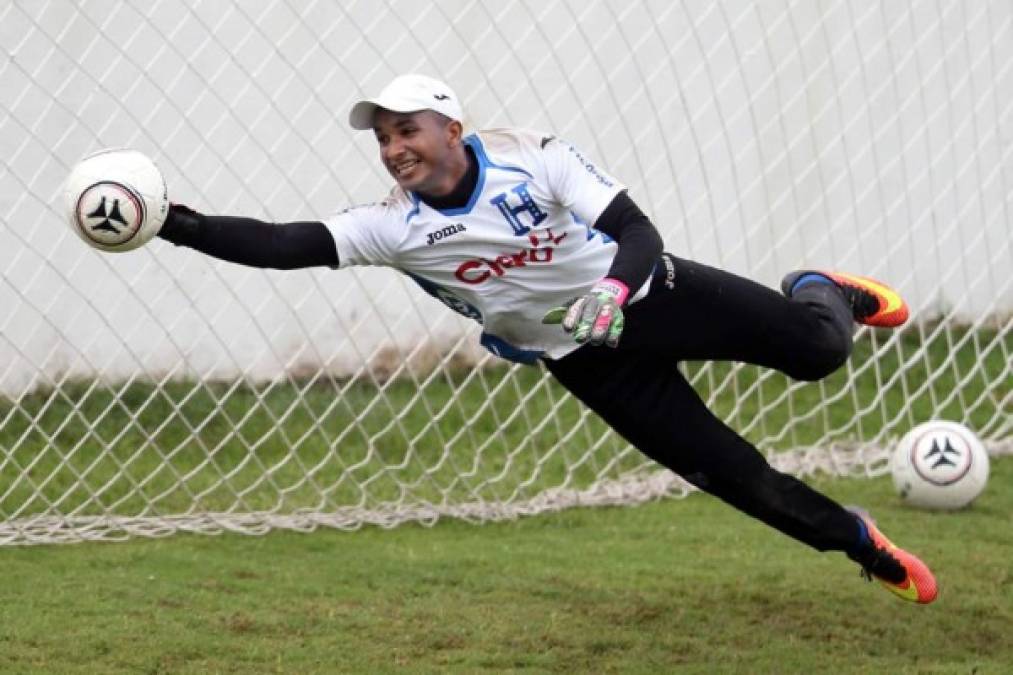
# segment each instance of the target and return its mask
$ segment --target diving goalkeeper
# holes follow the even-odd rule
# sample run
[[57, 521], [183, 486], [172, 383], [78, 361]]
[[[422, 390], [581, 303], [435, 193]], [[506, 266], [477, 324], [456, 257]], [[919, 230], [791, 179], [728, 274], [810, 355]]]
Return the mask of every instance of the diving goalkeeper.
[[481, 344], [503, 359], [530, 364], [542, 362], [558, 381], [644, 454], [739, 510], [820, 551], [841, 551], [899, 597], [920, 603], [931, 603], [937, 595], [936, 581], [924, 562], [888, 541], [865, 512], [848, 510], [795, 478], [772, 469], [761, 453], [713, 415], [676, 367], [682, 360], [735, 360], [776, 369], [798, 380], [815, 381], [837, 370], [850, 355], [854, 322], [883, 327], [900, 326], [907, 318], [908, 308], [894, 290], [870, 279], [836, 272], [809, 270], [791, 272], [782, 280], [781, 295], [750, 280], [663, 252], [658, 232], [618, 180], [575, 148], [554, 136], [513, 128], [464, 133], [459, 99], [446, 84], [418, 74], [397, 77], [375, 98], [356, 102], [349, 115], [352, 128], [375, 133], [382, 162], [397, 183], [384, 200], [347, 209], [324, 220], [271, 224], [247, 218], [205, 215], [175, 204], [158, 236], [238, 264], [280, 269], [382, 265], [398, 269], [451, 308], [483, 324]]

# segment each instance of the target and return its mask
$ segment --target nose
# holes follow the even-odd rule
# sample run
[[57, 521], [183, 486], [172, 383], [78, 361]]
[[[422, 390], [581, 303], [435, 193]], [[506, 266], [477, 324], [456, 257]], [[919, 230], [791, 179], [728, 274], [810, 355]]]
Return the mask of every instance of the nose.
[[383, 156], [387, 159], [391, 160], [395, 159], [404, 152], [404, 143], [399, 139], [395, 137], [389, 140], [386, 145], [382, 148]]

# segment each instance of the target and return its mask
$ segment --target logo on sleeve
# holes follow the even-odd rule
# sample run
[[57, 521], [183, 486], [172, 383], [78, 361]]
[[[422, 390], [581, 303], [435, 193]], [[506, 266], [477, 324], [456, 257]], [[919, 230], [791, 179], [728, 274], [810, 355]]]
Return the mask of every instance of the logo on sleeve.
[[378, 206], [385, 207], [389, 206], [388, 202], [383, 201], [381, 202], [374, 202], [358, 204], [347, 207], [337, 212], [334, 216], [341, 216], [356, 210], [369, 208]]
[[609, 188], [613, 187], [613, 181], [602, 173], [597, 168], [592, 162], [588, 160], [573, 146], [569, 146], [570, 152], [574, 155], [577, 160], [585, 169], [589, 173], [597, 179], [599, 183]]

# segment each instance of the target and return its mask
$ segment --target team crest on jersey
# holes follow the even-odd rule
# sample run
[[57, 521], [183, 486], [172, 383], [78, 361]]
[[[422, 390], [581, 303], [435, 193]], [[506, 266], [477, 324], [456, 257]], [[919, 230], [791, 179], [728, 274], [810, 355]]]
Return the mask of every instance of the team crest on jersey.
[[455, 223], [443, 227], [426, 234], [426, 244], [431, 246], [435, 243], [444, 239], [466, 231], [466, 226], [462, 223]]
[[[491, 205], [496, 206], [511, 228], [516, 236], [522, 236], [527, 234], [531, 228], [540, 224], [548, 217], [531, 195], [526, 182], [514, 186], [510, 191], [511, 195], [505, 192], [498, 194], [488, 201]], [[530, 222], [530, 226], [526, 223]]]

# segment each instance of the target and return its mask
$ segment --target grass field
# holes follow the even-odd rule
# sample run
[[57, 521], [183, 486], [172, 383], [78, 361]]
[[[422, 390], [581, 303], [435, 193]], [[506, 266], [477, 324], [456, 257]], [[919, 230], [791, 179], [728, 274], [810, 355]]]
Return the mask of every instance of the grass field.
[[[1012, 673], [1013, 654], [1013, 458], [997, 460], [988, 491], [971, 511], [941, 515], [901, 508], [887, 479], [820, 482], [838, 500], [870, 507], [889, 534], [934, 565], [942, 586], [940, 601], [929, 607], [912, 606], [859, 579], [857, 569], [839, 554], [818, 555], [701, 494], [637, 508], [572, 510], [518, 521], [478, 526], [444, 519], [435, 526], [303, 534], [276, 532], [263, 537], [178, 535], [167, 539], [25, 548], [0, 547], [5, 579], [0, 595], [0, 673], [286, 673], [469, 672]], [[621, 452], [615, 471], [643, 466], [644, 458], [611, 436], [585, 456], [605, 429], [532, 369], [455, 372], [422, 383], [424, 399], [412, 381], [384, 382], [384, 397], [364, 382], [284, 382], [268, 386], [239, 383], [105, 386], [86, 381], [0, 403], [0, 520], [56, 512], [82, 515], [174, 513], [192, 510], [330, 508], [362, 500], [499, 499], [561, 484], [584, 486]], [[913, 333], [882, 351], [875, 368], [850, 372], [856, 387], [845, 391], [843, 370], [819, 384], [788, 388], [787, 380], [720, 365], [702, 373], [697, 385], [722, 416], [756, 442], [808, 443], [829, 429], [873, 435], [887, 422], [939, 414], [1001, 429], [1008, 389], [1007, 336], [953, 332], [924, 339]], [[858, 343], [852, 364], [869, 364], [875, 336]]]
[[989, 489], [970, 511], [936, 515], [901, 507], [887, 479], [821, 481], [820, 487], [840, 500], [869, 506], [889, 535], [922, 555], [937, 570], [942, 594], [933, 606], [913, 606], [860, 579], [856, 568], [838, 554], [818, 555], [701, 495], [634, 508], [573, 510], [514, 522], [477, 526], [444, 520], [431, 530], [410, 525], [390, 531], [276, 533], [257, 538], [233, 535], [1, 550], [5, 581], [0, 597], [0, 673], [263, 673], [501, 672], [890, 673], [1010, 673], [1013, 655], [1013, 458], [995, 460]]
[[[92, 381], [67, 383], [58, 390], [38, 390], [14, 402], [0, 398], [0, 520], [57, 513], [89, 516], [271, 510], [287, 514], [299, 509], [330, 511], [349, 505], [414, 502], [443, 503], [530, 497], [551, 486], [586, 487], [607, 470], [613, 475], [646, 465], [643, 456], [606, 432], [603, 423], [586, 413], [538, 368], [508, 369], [501, 367], [478, 371], [458, 369], [417, 382], [402, 378], [378, 384], [364, 381], [296, 380], [265, 384], [172, 382], [158, 388], [144, 381], [112, 386]], [[845, 441], [871, 438], [888, 423], [896, 430], [932, 416], [964, 420], [980, 431], [995, 434], [1008, 377], [1013, 335], [953, 328], [943, 332], [910, 330], [892, 344], [870, 333], [857, 343], [850, 365], [818, 384], [791, 385], [785, 376], [754, 368], [733, 369], [727, 363], [688, 367], [700, 392], [724, 420], [761, 448], [801, 447], [828, 438]]]

